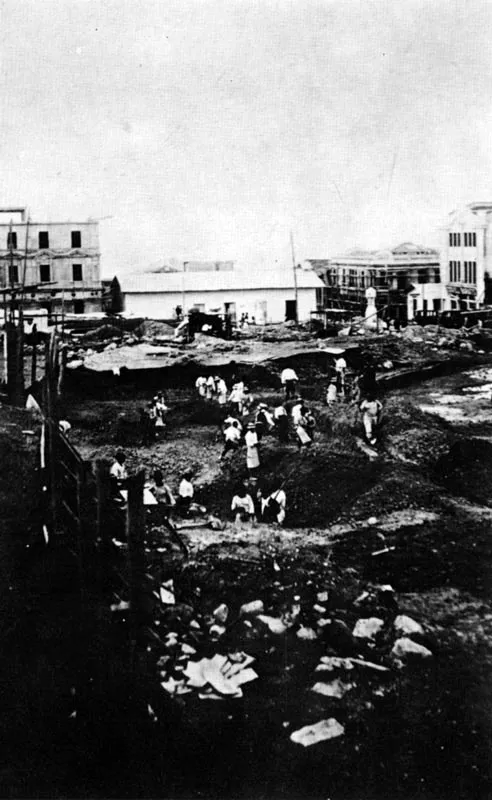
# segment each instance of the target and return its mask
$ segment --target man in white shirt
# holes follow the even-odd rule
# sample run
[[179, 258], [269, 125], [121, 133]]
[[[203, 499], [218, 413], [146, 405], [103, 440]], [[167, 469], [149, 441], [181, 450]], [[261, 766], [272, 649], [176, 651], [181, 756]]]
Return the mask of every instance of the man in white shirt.
[[237, 525], [244, 520], [248, 522], [254, 519], [255, 513], [254, 503], [252, 498], [245, 487], [239, 489], [233, 499], [231, 505], [231, 511], [235, 512], [235, 522]]
[[183, 513], [188, 514], [194, 495], [194, 488], [191, 481], [192, 473], [189, 469], [182, 476], [178, 490], [178, 502], [180, 509]]
[[219, 461], [223, 461], [228, 452], [234, 451], [238, 449], [241, 437], [241, 432], [237, 420], [235, 420], [224, 429], [224, 448]]
[[292, 406], [291, 414], [294, 427], [297, 427], [302, 417], [303, 402], [299, 399], [293, 407]]
[[341, 391], [343, 392], [345, 385], [345, 377], [347, 366], [346, 360], [341, 356], [335, 360], [335, 370], [337, 378], [337, 383], [339, 386]]
[[128, 479], [128, 474], [125, 466], [126, 456], [124, 452], [120, 450], [116, 453], [114, 462], [110, 469], [110, 473], [111, 477], [115, 479], [118, 483], [120, 485]]
[[297, 385], [299, 380], [297, 375], [295, 371], [291, 368], [287, 367], [282, 371], [281, 376], [281, 381], [283, 388], [284, 386], [286, 400], [291, 398], [296, 395]]

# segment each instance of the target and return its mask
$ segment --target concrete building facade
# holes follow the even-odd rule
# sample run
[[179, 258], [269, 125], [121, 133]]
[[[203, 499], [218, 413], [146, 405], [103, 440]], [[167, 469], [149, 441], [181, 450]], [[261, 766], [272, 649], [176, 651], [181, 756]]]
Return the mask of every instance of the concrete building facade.
[[474, 202], [459, 210], [452, 212], [442, 229], [441, 272], [448, 296], [447, 308], [455, 310], [466, 310], [479, 308], [492, 303], [491, 281], [492, 273], [492, 202]]
[[[25, 286], [24, 301], [27, 308], [31, 307], [46, 308], [49, 314], [63, 312], [80, 314], [101, 311], [102, 295], [98, 222], [90, 220], [83, 222], [35, 222], [25, 219], [25, 209], [15, 209], [20, 216], [20, 221], [0, 221], [0, 287], [4, 290], [0, 296], [9, 302], [18, 295], [23, 282]], [[5, 211], [0, 208], [0, 215], [5, 216]]]
[[[126, 313], [157, 319], [172, 319], [175, 315], [176, 307], [180, 306], [185, 313], [195, 308], [206, 313], [228, 313], [234, 318], [239, 319], [243, 313], [248, 313], [250, 320], [253, 316], [257, 324], [276, 323], [295, 318], [296, 295], [293, 278], [292, 269], [278, 270], [250, 270], [208, 271], [152, 274], [147, 273], [120, 278]], [[297, 269], [297, 313], [299, 321], [308, 321], [316, 307], [316, 294], [323, 286], [322, 281], [311, 271]]]

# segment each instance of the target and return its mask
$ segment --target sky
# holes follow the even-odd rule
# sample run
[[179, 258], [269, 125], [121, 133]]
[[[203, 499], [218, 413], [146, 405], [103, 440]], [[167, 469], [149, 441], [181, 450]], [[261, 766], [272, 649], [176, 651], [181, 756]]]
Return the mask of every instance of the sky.
[[269, 267], [291, 263], [289, 235], [293, 230], [296, 260], [331, 257], [353, 247], [380, 248], [408, 241], [429, 245], [439, 244], [439, 228], [450, 211], [472, 200], [492, 200], [492, 47], [492, 3], [488, 0], [225, 0], [0, 0], [0, 120], [1, 206], [27, 205], [33, 221], [100, 219], [102, 275], [120, 275], [163, 263], [168, 259], [233, 259], [239, 264]]

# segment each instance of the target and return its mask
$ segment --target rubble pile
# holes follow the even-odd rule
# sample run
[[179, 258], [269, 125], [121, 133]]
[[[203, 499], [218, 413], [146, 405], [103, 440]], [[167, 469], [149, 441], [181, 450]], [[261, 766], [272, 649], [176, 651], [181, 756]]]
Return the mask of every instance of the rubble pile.
[[[195, 588], [195, 601], [180, 602], [173, 578], [161, 583], [154, 594], [158, 601], [154, 623], [157, 644], [153, 642], [156, 676], [162, 691], [186, 708], [187, 703], [214, 701], [229, 708], [231, 701], [269, 703], [269, 692], [274, 697], [278, 686], [287, 681], [298, 695], [298, 711], [292, 720], [284, 720], [279, 735], [305, 747], [344, 735], [347, 722], [372, 709], [377, 701], [393, 691], [401, 670], [411, 664], [433, 662], [433, 640], [420, 623], [399, 611], [395, 592], [390, 585], [369, 585], [355, 598], [343, 605], [332, 590], [309, 585], [302, 590], [275, 580], [262, 593], [264, 600], [257, 597], [239, 605], [234, 597], [230, 602], [223, 601], [210, 611], [201, 588]], [[127, 612], [128, 603], [113, 605], [114, 612]], [[318, 715], [326, 715], [313, 722], [313, 708]], [[277, 576], [282, 569], [276, 562]]]

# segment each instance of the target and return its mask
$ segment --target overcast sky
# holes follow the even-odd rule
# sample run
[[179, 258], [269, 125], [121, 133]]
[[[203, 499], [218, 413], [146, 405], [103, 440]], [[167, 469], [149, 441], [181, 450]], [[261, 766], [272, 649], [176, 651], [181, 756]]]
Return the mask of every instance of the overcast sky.
[[26, 204], [34, 221], [111, 217], [101, 222], [102, 265], [105, 276], [132, 271], [171, 257], [233, 259], [244, 264], [290, 263], [289, 230], [293, 229], [298, 259], [330, 256], [354, 246], [379, 247], [410, 240], [436, 244], [436, 229], [448, 212], [473, 199], [492, 199], [492, 3], [487, 0], [362, 0], [278, 0], [14, 0], [0, 0], [1, 106], [1, 204]]

